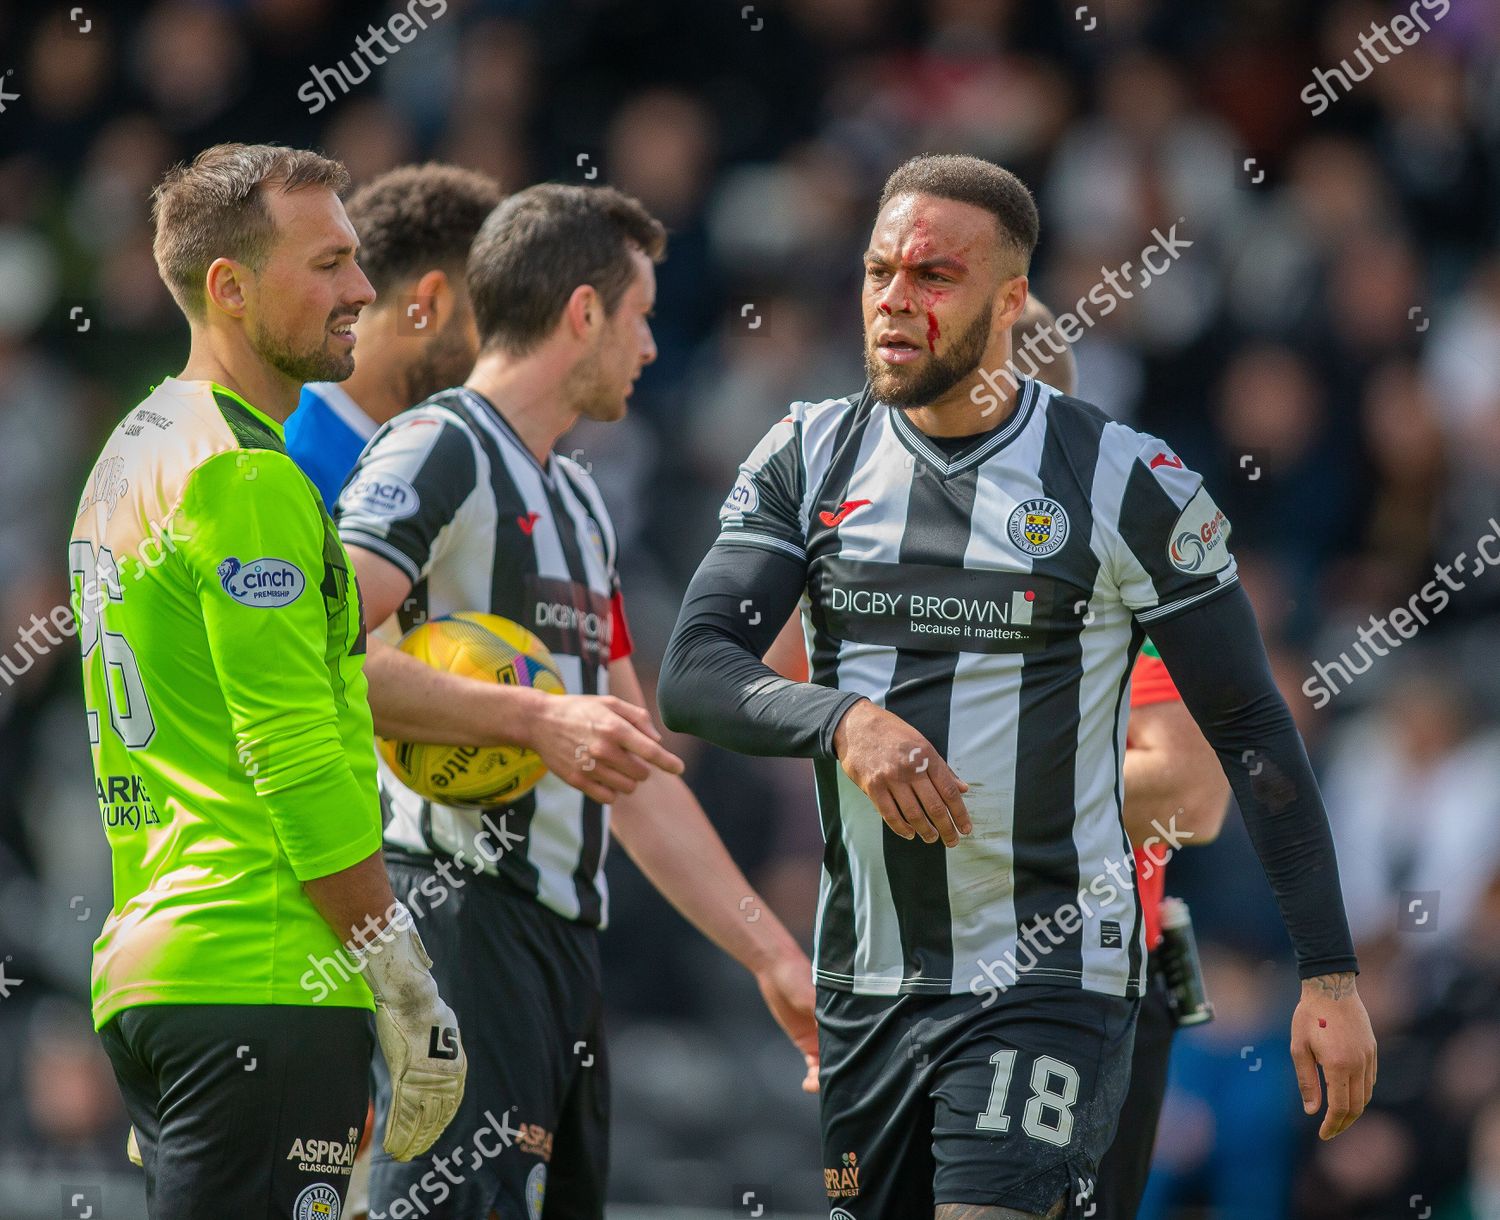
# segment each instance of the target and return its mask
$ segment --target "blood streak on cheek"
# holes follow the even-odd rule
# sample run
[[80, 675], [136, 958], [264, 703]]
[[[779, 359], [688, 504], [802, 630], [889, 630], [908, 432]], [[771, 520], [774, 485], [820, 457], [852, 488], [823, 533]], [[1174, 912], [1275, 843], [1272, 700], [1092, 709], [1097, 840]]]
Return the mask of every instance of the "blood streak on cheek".
[[926, 313], [928, 323], [927, 332], [927, 340], [930, 352], [935, 353], [935, 342], [941, 333], [935, 313], [929, 308]]

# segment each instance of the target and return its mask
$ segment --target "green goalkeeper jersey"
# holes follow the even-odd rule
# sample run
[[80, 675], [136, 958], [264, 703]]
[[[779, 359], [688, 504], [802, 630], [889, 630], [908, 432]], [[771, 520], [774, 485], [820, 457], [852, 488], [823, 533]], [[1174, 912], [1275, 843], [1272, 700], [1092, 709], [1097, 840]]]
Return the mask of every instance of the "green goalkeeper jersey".
[[[281, 426], [233, 393], [211, 382], [168, 379], [115, 428], [85, 487], [68, 553], [98, 800], [112, 858], [113, 906], [93, 949], [92, 992], [96, 1027], [124, 1008], [152, 1003], [312, 1004], [316, 996], [301, 980], [315, 963], [337, 953], [340, 945], [300, 884], [349, 867], [380, 849], [381, 825], [363, 657], [366, 633], [348, 558], [314, 488], [284, 451]], [[358, 973], [330, 991], [326, 967], [316, 984], [319, 1003], [371, 1008], [370, 992]]]

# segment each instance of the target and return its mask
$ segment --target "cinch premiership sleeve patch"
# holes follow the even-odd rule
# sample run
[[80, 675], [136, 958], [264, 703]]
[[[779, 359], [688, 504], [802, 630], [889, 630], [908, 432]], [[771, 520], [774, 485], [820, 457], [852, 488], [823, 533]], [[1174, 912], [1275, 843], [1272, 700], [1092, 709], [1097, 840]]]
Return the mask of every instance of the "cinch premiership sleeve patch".
[[801, 451], [801, 423], [795, 406], [792, 413], [772, 427], [741, 466], [737, 478], [720, 510], [721, 541], [766, 547], [799, 559], [805, 559], [805, 535], [801, 514], [804, 479]]
[[1237, 567], [1228, 547], [1231, 526], [1204, 486], [1202, 479], [1158, 438], [1136, 433], [1140, 446], [1128, 471], [1119, 513], [1115, 569], [1122, 599], [1142, 624], [1169, 617], [1208, 597], [1236, 580]]
[[333, 511], [339, 532], [346, 545], [363, 547], [397, 564], [414, 584], [425, 575], [441, 549], [441, 537], [476, 486], [477, 470], [473, 446], [467, 434], [450, 416], [420, 408], [403, 414], [383, 426], [363, 452]]
[[176, 521], [191, 540], [178, 548], [198, 597], [214, 670], [242, 756], [256, 760], [253, 782], [292, 870], [300, 880], [346, 868], [378, 849], [380, 825], [375, 791], [357, 782], [344, 747], [339, 717], [368, 709], [339, 710], [328, 665], [329, 609], [325, 592], [324, 522], [315, 490], [287, 455], [268, 450], [219, 454], [198, 467], [188, 479]]

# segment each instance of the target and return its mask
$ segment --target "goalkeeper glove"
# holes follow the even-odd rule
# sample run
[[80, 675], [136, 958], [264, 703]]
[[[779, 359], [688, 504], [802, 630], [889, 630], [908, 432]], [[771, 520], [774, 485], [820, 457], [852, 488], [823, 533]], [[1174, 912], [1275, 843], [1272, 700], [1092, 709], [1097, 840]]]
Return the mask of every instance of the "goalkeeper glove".
[[377, 1035], [388, 1069], [392, 1095], [383, 1141], [384, 1150], [397, 1161], [407, 1161], [429, 1149], [454, 1117], [463, 1096], [467, 1063], [453, 1011], [443, 1000], [430, 973], [432, 963], [404, 905], [399, 902], [391, 920], [371, 944], [349, 946], [375, 998]]

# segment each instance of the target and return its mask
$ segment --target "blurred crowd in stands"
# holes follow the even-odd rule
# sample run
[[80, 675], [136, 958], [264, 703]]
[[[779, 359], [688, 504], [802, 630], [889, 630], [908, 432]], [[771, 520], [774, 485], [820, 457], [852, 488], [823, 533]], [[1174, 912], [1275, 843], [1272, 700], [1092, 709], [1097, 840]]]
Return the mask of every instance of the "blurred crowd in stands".
[[[492, 173], [508, 190], [541, 180], [609, 182], [642, 199], [672, 230], [654, 325], [661, 356], [640, 382], [626, 423], [581, 428], [564, 443], [599, 479], [624, 541], [623, 576], [643, 673], [650, 676], [738, 462], [790, 401], [847, 394], [863, 381], [856, 285], [879, 184], [914, 151], [975, 152], [1013, 168], [1035, 189], [1044, 223], [1032, 289], [1062, 312], [1174, 225], [1182, 256], [1092, 325], [1077, 346], [1081, 397], [1171, 442], [1223, 506], [1276, 668], [1324, 783], [1381, 1060], [1373, 1108], [1347, 1135], [1321, 1146], [1301, 1113], [1285, 1047], [1296, 982], [1273, 903], [1237, 817], [1217, 842], [1178, 855], [1166, 887], [1191, 902], [1219, 1019], [1179, 1039], [1145, 1217], [1494, 1220], [1500, 1207], [1500, 581], [1483, 555], [1499, 552], [1500, 412], [1500, 3], [1462, 0], [1315, 118], [1301, 95], [1314, 70], [1350, 57], [1386, 5], [1266, 0], [654, 0], [430, 0], [423, 29], [345, 95], [311, 113], [303, 84], [343, 62], [394, 9], [322, 0], [80, 2], [0, 7], [0, 604], [0, 785], [0, 1214], [24, 1216], [39, 1182], [86, 1182], [126, 1173], [123, 1111], [86, 1017], [88, 949], [110, 900], [72, 645], [26, 650], [18, 631], [65, 600], [65, 544], [82, 477], [112, 423], [185, 359], [187, 331], [152, 264], [148, 194], [169, 165], [223, 139], [314, 146], [345, 161], [357, 183], [401, 162], [438, 158]], [[766, 1186], [780, 1214], [823, 1214], [814, 1103], [798, 1093], [799, 1064], [761, 1009], [752, 983], [690, 930], [615, 852], [606, 951], [615, 1079], [614, 1195], [622, 1201], [726, 1208], [740, 1184]], [[679, 739], [695, 788], [736, 856], [788, 923], [810, 940], [821, 846], [806, 764], [742, 758]], [[1360, 628], [1408, 603], [1447, 564], [1452, 598], [1410, 638], [1359, 651]], [[1338, 694], [1313, 704], [1312, 674], [1342, 657]]]

